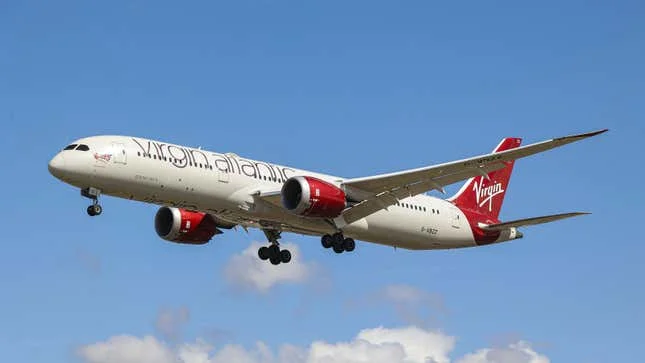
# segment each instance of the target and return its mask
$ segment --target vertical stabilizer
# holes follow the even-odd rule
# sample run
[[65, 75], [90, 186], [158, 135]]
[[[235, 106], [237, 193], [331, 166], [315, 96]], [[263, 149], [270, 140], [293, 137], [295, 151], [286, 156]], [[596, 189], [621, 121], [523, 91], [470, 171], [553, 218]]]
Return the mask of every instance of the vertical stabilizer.
[[[463, 210], [467, 210], [497, 220], [501, 209], [505, 194], [507, 190], [515, 161], [504, 162], [505, 167], [488, 173], [487, 176], [479, 176], [470, 178], [454, 196], [449, 199], [458, 207]], [[493, 151], [493, 153], [499, 152], [515, 148], [520, 146], [522, 138], [505, 138], [500, 143]]]

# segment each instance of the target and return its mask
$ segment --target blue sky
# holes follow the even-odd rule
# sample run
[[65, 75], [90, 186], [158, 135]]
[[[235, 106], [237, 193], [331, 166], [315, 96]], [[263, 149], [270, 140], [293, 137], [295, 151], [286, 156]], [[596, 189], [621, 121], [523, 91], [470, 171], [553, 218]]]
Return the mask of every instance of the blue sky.
[[[524, 341], [553, 362], [626, 362], [642, 360], [643, 259], [641, 168], [645, 92], [644, 3], [637, 1], [446, 2], [432, 1], [279, 2], [275, 1], [198, 2], [138, 1], [10, 1], [0, 3], [0, 117], [4, 126], [1, 147], [4, 162], [2, 224], [4, 247], [0, 257], [0, 357], [11, 362], [86, 362], [77, 350], [125, 333], [139, 340], [148, 335], [171, 348], [203, 338], [219, 349], [236, 343], [250, 350], [260, 340], [276, 351], [286, 343], [307, 349], [313, 341], [351, 342], [363, 328], [402, 329], [416, 324], [425, 331], [440, 331], [457, 339], [449, 355], [453, 361], [479, 350]], [[264, 291], [245, 288], [230, 273], [231, 266], [251, 243], [264, 240], [260, 231], [225, 233], [203, 247], [178, 246], [159, 240], [151, 223], [157, 206], [104, 197], [104, 215], [91, 219], [85, 213], [86, 202], [76, 190], [49, 176], [46, 163], [63, 146], [77, 137], [114, 133], [157, 139], [350, 177], [418, 167], [490, 151], [503, 136], [522, 136], [526, 142], [609, 127], [607, 134], [517, 162], [501, 216], [510, 219], [575, 210], [592, 211], [590, 216], [524, 229], [524, 240], [477, 249], [414, 252], [361, 243], [353, 254], [337, 256], [321, 248], [318, 239], [287, 234], [283, 240], [299, 246], [299, 266], [307, 271], [307, 278], [275, 284]], [[412, 292], [407, 304], [387, 292], [394, 288]]]

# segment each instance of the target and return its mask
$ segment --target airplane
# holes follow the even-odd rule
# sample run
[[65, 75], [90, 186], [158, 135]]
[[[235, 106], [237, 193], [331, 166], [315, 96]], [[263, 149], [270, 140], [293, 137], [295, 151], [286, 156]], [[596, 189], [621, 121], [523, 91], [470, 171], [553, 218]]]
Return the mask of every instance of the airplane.
[[[597, 131], [555, 138], [523, 146], [521, 137], [504, 137], [491, 153], [425, 167], [366, 177], [346, 178], [318, 173], [242, 157], [233, 153], [220, 153], [138, 137], [105, 135], [82, 138], [72, 142], [57, 153], [48, 164], [48, 171], [57, 179], [80, 189], [81, 195], [92, 200], [86, 212], [91, 216], [99, 216], [103, 209], [99, 203], [100, 196], [105, 195], [159, 205], [154, 220], [155, 231], [161, 239], [180, 244], [203, 245], [211, 241], [213, 237], [233, 228], [257, 228], [263, 231], [269, 244], [258, 249], [258, 257], [275, 265], [292, 261], [289, 249], [281, 249], [279, 241], [283, 232], [320, 237], [322, 246], [339, 253], [355, 251], [356, 240], [411, 250], [453, 249], [488, 245], [522, 238], [523, 234], [517, 228], [560, 220], [590, 213], [580, 212], [564, 213], [502, 222], [498, 218], [509, 183], [515, 160], [604, 133], [607, 129]], [[435, 189], [445, 195], [444, 187], [465, 180], [457, 194], [445, 199], [427, 194]]]

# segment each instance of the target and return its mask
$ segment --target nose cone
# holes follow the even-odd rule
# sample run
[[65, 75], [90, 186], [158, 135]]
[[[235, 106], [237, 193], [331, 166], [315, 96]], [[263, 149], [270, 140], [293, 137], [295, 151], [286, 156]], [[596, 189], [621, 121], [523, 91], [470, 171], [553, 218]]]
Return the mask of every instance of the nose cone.
[[60, 179], [63, 175], [65, 170], [66, 165], [65, 160], [62, 154], [60, 153], [55, 156], [51, 160], [48, 165], [48, 169], [51, 174], [56, 177]]

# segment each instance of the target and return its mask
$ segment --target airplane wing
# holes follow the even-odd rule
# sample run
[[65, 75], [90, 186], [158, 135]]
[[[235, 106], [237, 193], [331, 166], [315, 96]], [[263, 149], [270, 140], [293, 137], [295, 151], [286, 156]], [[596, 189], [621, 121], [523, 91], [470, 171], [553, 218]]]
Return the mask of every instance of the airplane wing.
[[508, 229], [513, 227], [517, 227], [547, 223], [563, 219], [577, 216], [591, 214], [587, 212], [574, 212], [572, 213], [567, 213], [552, 215], [537, 217], [523, 219], [495, 224], [488, 225], [484, 224], [480, 224], [479, 227], [484, 230], [493, 231], [499, 231]]
[[340, 227], [363, 218], [379, 210], [384, 209], [394, 204], [400, 199], [423, 193], [434, 189], [444, 192], [443, 187], [462, 180], [481, 175], [485, 176], [490, 172], [504, 167], [506, 162], [526, 157], [606, 132], [608, 129], [556, 138], [504, 151], [481, 155], [456, 161], [431, 166], [380, 175], [345, 180], [342, 185], [346, 192], [361, 202], [344, 210], [341, 216], [333, 220]]
[[262, 200], [271, 204], [278, 207], [282, 208], [281, 199], [281, 191], [279, 188], [278, 190], [264, 191], [257, 191], [251, 194], [252, 196]]

